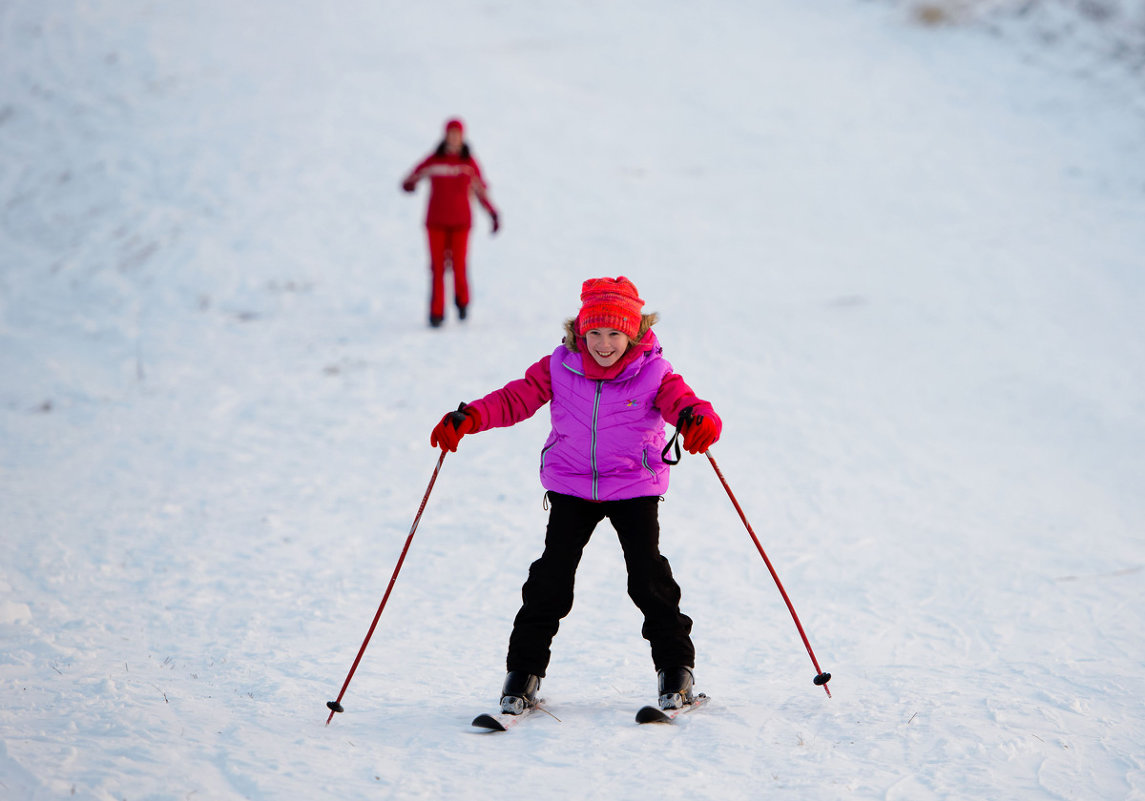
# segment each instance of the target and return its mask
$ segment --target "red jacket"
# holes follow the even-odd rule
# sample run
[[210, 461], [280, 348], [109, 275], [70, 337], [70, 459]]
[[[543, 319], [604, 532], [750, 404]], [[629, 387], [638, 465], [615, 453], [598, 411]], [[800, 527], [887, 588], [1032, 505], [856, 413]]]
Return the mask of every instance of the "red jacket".
[[425, 225], [432, 227], [446, 227], [469, 228], [471, 224], [470, 192], [476, 195], [480, 203], [493, 217], [498, 213], [487, 196], [487, 187], [477, 161], [469, 154], [467, 145], [459, 155], [446, 154], [441, 147], [418, 164], [402, 184], [410, 191], [422, 177], [428, 177], [430, 181], [430, 192]]

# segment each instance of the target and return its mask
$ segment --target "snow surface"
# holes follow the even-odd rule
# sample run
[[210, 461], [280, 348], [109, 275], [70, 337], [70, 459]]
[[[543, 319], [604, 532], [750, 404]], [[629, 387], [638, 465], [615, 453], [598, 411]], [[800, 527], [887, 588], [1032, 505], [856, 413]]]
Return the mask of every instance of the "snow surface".
[[[0, 14], [0, 799], [161, 799], [1144, 799], [1145, 343], [1145, 129], [1139, 76], [1120, 70], [1079, 76], [1063, 47], [1037, 58], [972, 28], [919, 26], [901, 5], [842, 2], [516, 2], [5, 0]], [[467, 722], [496, 703], [511, 618], [546, 521], [535, 467], [548, 416], [469, 439], [446, 459], [387, 609], [333, 723], [324, 724], [395, 565], [436, 461], [428, 431], [445, 410], [505, 383], [555, 346], [584, 277], [624, 274], [637, 281], [674, 366], [722, 412], [725, 437], [712, 450], [790, 593], [834, 692], [827, 699], [776, 589], [706, 459], [686, 458], [662, 507], [663, 540], [695, 622], [699, 685], [716, 700], [678, 727], [636, 727], [632, 714], [653, 696], [655, 681], [614, 538], [602, 525], [580, 569], [577, 606], [561, 630], [544, 692], [552, 710], [506, 735], [475, 735]], [[493, 239], [482, 216], [472, 239], [473, 316], [428, 330], [422, 189], [411, 199], [397, 185], [454, 113], [464, 116], [505, 224]]]

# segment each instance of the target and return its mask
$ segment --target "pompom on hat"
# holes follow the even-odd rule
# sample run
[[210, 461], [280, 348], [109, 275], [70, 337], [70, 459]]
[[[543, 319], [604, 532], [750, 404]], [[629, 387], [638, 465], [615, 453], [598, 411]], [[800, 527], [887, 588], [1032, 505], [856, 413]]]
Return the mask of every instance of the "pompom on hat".
[[610, 328], [620, 331], [633, 340], [637, 337], [641, 325], [644, 302], [639, 296], [636, 286], [623, 275], [616, 278], [597, 278], [584, 281], [580, 297], [583, 302], [576, 321], [576, 333], [582, 337], [590, 330], [598, 328]]

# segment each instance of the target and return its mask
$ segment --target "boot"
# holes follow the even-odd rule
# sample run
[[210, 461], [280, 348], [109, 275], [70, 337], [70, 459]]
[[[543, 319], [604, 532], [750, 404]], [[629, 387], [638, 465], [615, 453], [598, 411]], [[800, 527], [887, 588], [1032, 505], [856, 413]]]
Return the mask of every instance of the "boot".
[[695, 699], [693, 692], [694, 675], [692, 669], [688, 667], [674, 667], [658, 671], [659, 707], [663, 710], [677, 709], [692, 703]]
[[506, 677], [502, 689], [501, 708], [503, 713], [515, 715], [520, 715], [527, 709], [537, 705], [537, 695], [541, 682], [540, 677], [520, 671], [509, 671]]

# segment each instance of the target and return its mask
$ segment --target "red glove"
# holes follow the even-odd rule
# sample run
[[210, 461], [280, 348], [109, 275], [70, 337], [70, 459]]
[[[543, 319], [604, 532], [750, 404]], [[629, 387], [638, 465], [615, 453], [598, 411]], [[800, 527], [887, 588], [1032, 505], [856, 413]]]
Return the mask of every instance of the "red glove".
[[460, 439], [467, 434], [472, 433], [477, 429], [479, 419], [475, 410], [463, 405], [461, 409], [446, 414], [432, 431], [430, 439], [431, 446], [452, 452], [456, 452]]
[[697, 415], [690, 418], [685, 422], [682, 433], [684, 449], [692, 454], [703, 453], [719, 439], [722, 427], [721, 421], [713, 412], [706, 415]]
[[417, 183], [415, 179], [410, 178], [405, 180], [402, 184], [402, 188], [405, 192], [410, 193], [414, 192], [416, 188], [416, 183]]

